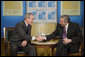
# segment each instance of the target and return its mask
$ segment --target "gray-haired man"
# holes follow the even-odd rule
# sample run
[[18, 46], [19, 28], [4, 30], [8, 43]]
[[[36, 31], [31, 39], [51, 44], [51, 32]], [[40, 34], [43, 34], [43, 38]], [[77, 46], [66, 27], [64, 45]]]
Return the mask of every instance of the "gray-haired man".
[[39, 40], [40, 41], [45, 40], [49, 40], [53, 38], [56, 38], [56, 36], [59, 36], [59, 43], [57, 45], [56, 56], [66, 56], [70, 53], [75, 53], [79, 52], [79, 48], [82, 37], [79, 25], [77, 23], [71, 22], [70, 23], [70, 19], [69, 15], [62, 15], [60, 18], [60, 22], [58, 23], [54, 32], [49, 35], [46, 35], [46, 37], [42, 37], [38, 36]]
[[33, 38], [31, 35], [31, 25], [34, 19], [34, 15], [31, 13], [26, 13], [23, 21], [20, 22], [16, 24], [15, 29], [11, 38], [10, 37], [11, 47], [11, 54], [12, 56], [16, 56], [17, 55], [17, 51], [19, 48], [23, 49], [26, 53], [27, 55], [32, 56], [36, 56], [36, 52], [34, 47], [35, 46], [31, 45], [31, 40], [36, 40], [34, 36]]

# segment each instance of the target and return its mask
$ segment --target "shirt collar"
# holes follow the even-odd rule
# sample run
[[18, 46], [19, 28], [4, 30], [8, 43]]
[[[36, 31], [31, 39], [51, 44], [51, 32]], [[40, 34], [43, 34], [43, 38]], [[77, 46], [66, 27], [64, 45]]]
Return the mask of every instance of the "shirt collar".
[[67, 28], [69, 24], [69, 22], [65, 27]]
[[24, 21], [26, 26], [28, 26], [27, 22], [25, 21]]

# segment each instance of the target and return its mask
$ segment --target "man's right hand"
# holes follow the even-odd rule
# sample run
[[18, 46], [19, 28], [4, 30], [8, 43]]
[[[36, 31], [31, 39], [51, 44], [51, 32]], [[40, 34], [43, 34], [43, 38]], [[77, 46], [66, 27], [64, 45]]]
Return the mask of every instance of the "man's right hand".
[[35, 39], [35, 40], [40, 41], [46, 40], [45, 39], [45, 38], [41, 36], [37, 36]]

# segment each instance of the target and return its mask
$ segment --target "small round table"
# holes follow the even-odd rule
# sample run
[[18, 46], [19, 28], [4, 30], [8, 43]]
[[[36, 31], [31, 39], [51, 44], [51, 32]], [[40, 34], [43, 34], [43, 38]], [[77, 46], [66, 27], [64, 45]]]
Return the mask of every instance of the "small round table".
[[54, 49], [57, 45], [58, 41], [53, 41], [41, 42], [35, 41], [31, 41], [31, 45], [32, 43], [35, 47], [39, 48], [38, 47], [42, 48], [46, 48], [47, 47], [51, 48], [51, 53], [52, 51], [51, 56], [53, 56], [53, 51]]

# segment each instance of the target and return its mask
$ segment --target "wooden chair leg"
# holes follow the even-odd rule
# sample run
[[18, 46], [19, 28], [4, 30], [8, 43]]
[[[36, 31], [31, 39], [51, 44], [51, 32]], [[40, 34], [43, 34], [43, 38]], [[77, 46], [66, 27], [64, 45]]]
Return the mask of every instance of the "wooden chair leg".
[[10, 43], [8, 43], [8, 56], [10, 56], [11, 55], [10, 50]]

